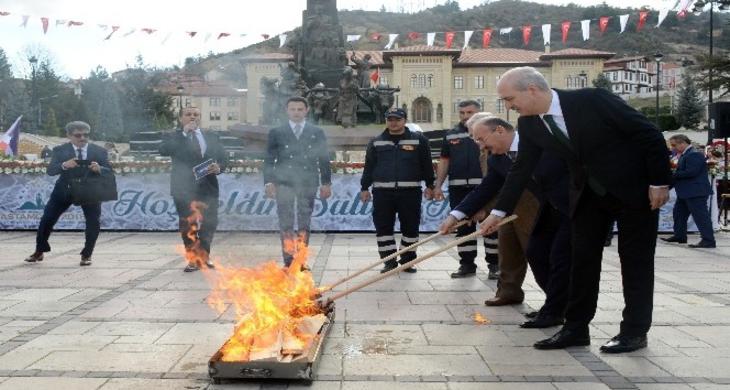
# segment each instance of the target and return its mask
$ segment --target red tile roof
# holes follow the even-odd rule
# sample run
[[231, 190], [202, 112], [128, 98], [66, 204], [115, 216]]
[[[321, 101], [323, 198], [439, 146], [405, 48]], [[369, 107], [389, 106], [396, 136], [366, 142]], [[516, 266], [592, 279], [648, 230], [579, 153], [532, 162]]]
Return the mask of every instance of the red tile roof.
[[631, 56], [633, 57], [628, 57], [616, 58], [609, 60], [604, 63], [604, 65], [608, 65], [626, 62], [635, 60], [639, 60], [643, 59], [644, 60], [648, 60], [648, 57], [644, 56]]
[[348, 51], [346, 52], [348, 60], [348, 64], [351, 66], [356, 65], [350, 59], [349, 61], [350, 56], [354, 53], [356, 58], [361, 60], [367, 54], [371, 55], [370, 63], [377, 66], [381, 66], [384, 64], [383, 55], [383, 51], [369, 50], [361, 50], [363, 51], [357, 50], [359, 51]]
[[461, 52], [461, 56], [457, 59], [456, 64], [541, 64], [540, 56], [543, 52], [519, 49], [507, 48], [488, 48], [486, 49], [468, 49]]
[[241, 58], [241, 62], [283, 62], [287, 61], [294, 60], [293, 55], [289, 53], [252, 53], [254, 54], [247, 55]]
[[601, 51], [577, 48], [567, 48], [548, 53], [541, 54], [541, 59], [564, 58], [596, 58], [594, 57], [603, 58], [609, 58], [613, 57], [616, 53]]

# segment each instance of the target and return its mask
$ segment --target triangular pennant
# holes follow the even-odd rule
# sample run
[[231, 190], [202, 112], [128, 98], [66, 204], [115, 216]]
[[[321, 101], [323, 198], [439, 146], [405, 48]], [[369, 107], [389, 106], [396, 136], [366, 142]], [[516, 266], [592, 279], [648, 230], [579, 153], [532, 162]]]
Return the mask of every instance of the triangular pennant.
[[551, 24], [544, 24], [540, 27], [542, 27], [543, 42], [544, 46], [550, 45], [551, 41]]
[[68, 27], [79, 26], [81, 26], [85, 23], [79, 21], [69, 20], [67, 24]]
[[261, 34], [261, 36], [264, 40], [268, 40], [270, 37], [270, 35], [268, 34]]
[[379, 41], [381, 39], [382, 35], [379, 33], [375, 32], [370, 35], [370, 39], [375, 41]]
[[468, 48], [469, 42], [474, 31], [472, 30], [466, 30], [468, 31], [464, 31], [465, 35], [463, 49], [464, 49]]
[[[204, 42], [208, 43], [207, 42], [209, 41], [213, 34], [209, 32], [205, 34]], [[267, 36], [263, 39], [268, 39], [268, 34], [263, 34]]]
[[525, 46], [529, 45], [531, 34], [532, 25], [523, 25], [522, 27], [523, 43]]
[[663, 9], [659, 11], [658, 17], [658, 21], [656, 27], [659, 27], [668, 14], [669, 13], [669, 9]]
[[109, 35], [106, 36], [105, 40], [109, 40], [115, 32], [119, 30], [120, 26], [111, 26], [112, 30]]
[[28, 21], [30, 17], [29, 15], [23, 15], [22, 18], [22, 22], [20, 26], [25, 28], [27, 25]]
[[648, 11], [640, 11], [639, 14], [639, 20], [637, 24], [637, 32], [641, 30], [644, 26], [648, 15]]
[[[283, 33], [285, 34], [279, 34], [280, 46], [278, 47], [282, 48], [285, 44], [287, 38], [287, 34]], [[220, 40], [220, 37], [219, 38]]]
[[619, 15], [620, 25], [620, 33], [622, 33], [624, 32], [630, 15], [629, 14]]
[[411, 40], [415, 40], [420, 38], [420, 33], [416, 32], [409, 32], [407, 35], [408, 39]]
[[606, 31], [609, 21], [610, 17], [604, 16], [599, 18], [599, 29], [602, 35]]
[[487, 49], [489, 45], [491, 40], [492, 28], [488, 28], [483, 30], [482, 43], [482, 47]]
[[389, 41], [387, 45], [385, 47], [386, 50], [390, 50], [393, 45], [394, 44], [396, 39], [398, 36], [398, 34], [389, 34]]
[[581, 20], [581, 27], [583, 39], [585, 41], [589, 39], [590, 33], [590, 21], [591, 20], [587, 19], [585, 20]]
[[67, 20], [65, 20], [57, 19], [55, 23], [56, 28], [57, 27], [65, 25], [67, 22]]
[[347, 35], [346, 41], [349, 42], [353, 42], [358, 41], [361, 37], [361, 35], [357, 34], [359, 35]]
[[46, 17], [41, 17], [42, 26], [43, 30], [43, 33], [46, 34], [49, 26], [49, 19]]
[[449, 32], [445, 32], [445, 46], [450, 49], [453, 43], [453, 40], [455, 36], [455, 32], [451, 31], [447, 31]]
[[140, 30], [150, 35], [157, 31], [156, 29], [148, 28], [143, 28]]
[[[230, 36], [230, 33], [222, 32], [223, 33], [219, 33], [219, 35], [217, 37], [218, 40], [221, 40], [219, 39], [224, 38]], [[286, 40], [286, 34], [281, 34], [284, 35], [284, 40]]]
[[7, 16], [11, 14], [10, 12], [2, 11], [0, 11], [0, 16]]
[[169, 39], [172, 35], [172, 32], [168, 32], [165, 36], [164, 38], [161, 42], [162, 45], [165, 45]]
[[135, 28], [131, 28], [130, 30], [123, 35], [123, 37], [128, 37], [136, 32], [136, 29]]
[[569, 30], [572, 23], [571, 21], [563, 21], [561, 24], [562, 39], [562, 43], [565, 44], [566, 43]]
[[370, 75], [370, 80], [371, 80], [373, 84], [377, 85], [380, 78], [380, 71], [379, 66], [374, 73], [373, 71]]
[[196, 31], [189, 31], [185, 33], [191, 38], [194, 38], [197, 33]]
[[102, 24], [98, 24], [98, 27], [105, 31], [108, 29], [108, 25]]
[[510, 34], [512, 32], [513, 28], [512, 27], [508, 27], [506, 28], [502, 28], [499, 30], [499, 34], [501, 35]]
[[428, 33], [427, 34], [427, 45], [429, 46], [433, 46], [434, 44], [436, 32], [430, 32]]

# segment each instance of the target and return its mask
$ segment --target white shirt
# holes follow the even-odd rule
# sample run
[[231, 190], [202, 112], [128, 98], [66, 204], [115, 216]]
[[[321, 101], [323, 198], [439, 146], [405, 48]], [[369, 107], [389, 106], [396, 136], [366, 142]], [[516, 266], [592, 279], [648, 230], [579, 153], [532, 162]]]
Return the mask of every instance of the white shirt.
[[79, 148], [74, 145], [73, 144], [74, 151], [74, 155], [77, 156], [78, 156], [78, 151], [81, 150], [82, 160], [86, 160], [88, 155], [88, 143], [83, 146], [84, 147]]
[[195, 137], [197, 138], [199, 145], [200, 145], [201, 155], [205, 155], [207, 149], [207, 145], [203, 135], [201, 129], [198, 128], [192, 132]]
[[552, 98], [550, 106], [547, 112], [539, 115], [543, 121], [548, 131], [552, 132], [552, 130], [548, 124], [544, 119], [544, 115], [551, 115], [559, 129], [561, 130], [568, 139], [570, 139], [560, 103], [559, 97], [557, 93], [553, 90], [551, 90]]
[[291, 129], [295, 136], [297, 135], [295, 129], [296, 126], [300, 126], [301, 130], [299, 131], [303, 131], [304, 127], [305, 127], [306, 121], [303, 121], [299, 123], [294, 122], [290, 120], [289, 119], [289, 124]]

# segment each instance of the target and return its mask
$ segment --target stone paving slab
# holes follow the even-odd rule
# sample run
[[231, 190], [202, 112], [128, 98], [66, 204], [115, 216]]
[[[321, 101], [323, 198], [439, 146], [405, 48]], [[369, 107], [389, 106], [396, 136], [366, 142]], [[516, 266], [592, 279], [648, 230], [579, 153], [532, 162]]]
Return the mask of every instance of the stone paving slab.
[[[101, 233], [92, 267], [78, 267], [80, 232], [60, 232], [52, 237], [53, 250], [42, 264], [22, 263], [34, 244], [34, 232], [0, 232], [0, 239], [8, 243], [0, 260], [0, 390], [34, 388], [73, 389], [308, 389], [543, 390], [597, 390], [625, 388], [657, 390], [730, 390], [730, 236], [719, 232], [717, 250], [696, 250], [660, 242], [657, 247], [654, 322], [646, 349], [623, 355], [603, 355], [597, 347], [617, 333], [623, 302], [619, 262], [615, 246], [605, 250], [598, 310], [591, 326], [592, 346], [555, 351], [536, 351], [531, 344], [552, 334], [557, 328], [543, 330], [519, 329], [524, 313], [539, 307], [544, 297], [529, 273], [525, 282], [525, 303], [508, 307], [485, 307], [482, 302], [495, 294], [496, 282], [487, 279], [482, 267], [475, 278], [452, 280], [448, 275], [459, 265], [453, 249], [419, 265], [417, 274], [403, 274], [368, 287], [337, 302], [337, 316], [311, 386], [295, 382], [231, 382], [214, 385], [207, 379], [207, 361], [229, 336], [235, 321], [230, 309], [219, 315], [205, 304], [210, 285], [200, 273], [182, 273], [184, 263], [178, 251], [180, 237], [174, 233]], [[326, 285], [375, 262], [377, 254], [373, 234], [314, 234], [311, 241], [310, 263], [316, 283]], [[229, 266], [250, 266], [280, 257], [278, 234], [220, 232], [214, 244], [214, 260]], [[441, 237], [419, 249], [419, 254], [430, 251], [449, 241]], [[477, 312], [491, 322], [481, 326], [472, 319]], [[361, 278], [335, 287], [336, 292], [355, 285]], [[378, 276], [378, 266], [361, 277]]]

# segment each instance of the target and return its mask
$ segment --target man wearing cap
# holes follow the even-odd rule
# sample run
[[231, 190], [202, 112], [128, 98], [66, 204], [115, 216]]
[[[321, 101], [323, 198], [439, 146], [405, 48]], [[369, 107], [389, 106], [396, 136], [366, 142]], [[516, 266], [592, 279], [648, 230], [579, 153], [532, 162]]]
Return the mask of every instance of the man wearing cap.
[[[397, 250], [394, 233], [395, 219], [398, 215], [402, 235], [400, 244], [401, 248], [408, 246], [418, 241], [421, 212], [422, 180], [427, 185], [423, 195], [426, 199], [432, 199], [435, 178], [428, 139], [419, 133], [411, 131], [405, 126], [407, 115], [403, 109], [393, 108], [386, 113], [386, 130], [381, 134], [370, 141], [367, 147], [364, 171], [361, 180], [360, 200], [367, 203], [371, 198], [370, 188], [372, 184], [373, 216], [380, 258], [385, 258]], [[415, 249], [401, 255], [400, 264], [404, 264], [416, 258]], [[385, 263], [381, 273], [397, 268], [398, 262], [394, 258]], [[416, 272], [415, 268], [411, 267], [404, 270], [410, 273]]]

